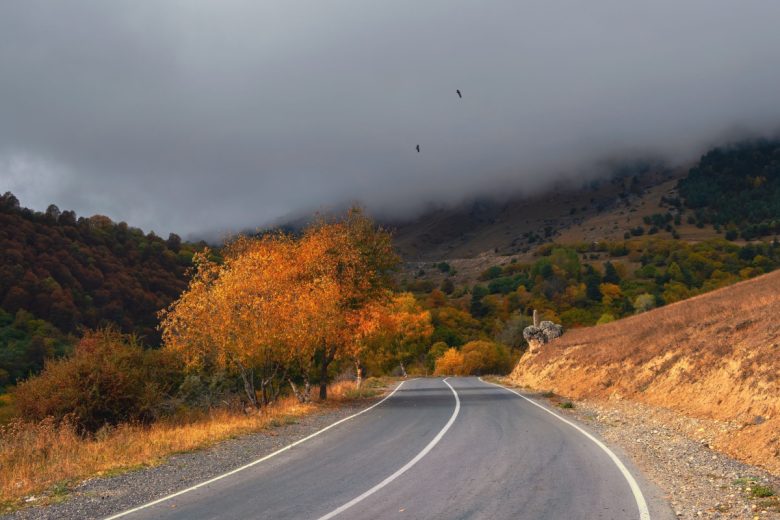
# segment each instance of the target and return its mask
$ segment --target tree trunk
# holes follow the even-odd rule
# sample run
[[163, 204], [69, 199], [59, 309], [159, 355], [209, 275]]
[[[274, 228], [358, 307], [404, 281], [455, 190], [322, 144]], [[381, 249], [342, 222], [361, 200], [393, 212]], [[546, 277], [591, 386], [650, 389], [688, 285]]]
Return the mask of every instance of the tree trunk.
[[237, 366], [238, 364], [240, 374], [244, 385], [244, 389], [247, 396], [251, 405], [256, 409], [260, 409], [260, 405], [257, 399], [255, 390], [254, 381], [252, 370], [248, 371], [237, 361]]
[[268, 405], [269, 403], [269, 399], [267, 390], [268, 384], [267, 380], [265, 379], [261, 379], [261, 392], [263, 405]]
[[304, 403], [304, 396], [299, 391], [297, 387], [294, 383], [292, 379], [293, 378], [288, 378], [289, 385], [290, 385], [294, 395], [298, 399], [299, 403]]
[[359, 390], [361, 386], [362, 380], [362, 368], [360, 364], [359, 360], [355, 360], [356, 378], [356, 388]]
[[233, 357], [233, 361], [237, 367], [243, 383], [245, 392], [251, 405], [256, 409], [261, 409], [257, 399], [254, 382], [254, 374], [252, 370], [245, 368], [238, 358]]
[[404, 366], [403, 361], [399, 361], [399, 362], [402, 376], [405, 380], [408, 376]]
[[322, 401], [327, 399], [328, 369], [330, 363], [327, 354], [323, 358], [321, 366], [319, 397]]
[[308, 378], [305, 379], [304, 386], [302, 390], [297, 387], [291, 377], [287, 379], [291, 387], [294, 394], [300, 403], [306, 403], [310, 401], [310, 396], [311, 386]]
[[336, 353], [336, 346], [329, 349], [326, 345], [323, 351], [323, 357], [321, 366], [319, 398], [326, 401], [327, 397], [328, 371], [329, 364], [334, 360]]

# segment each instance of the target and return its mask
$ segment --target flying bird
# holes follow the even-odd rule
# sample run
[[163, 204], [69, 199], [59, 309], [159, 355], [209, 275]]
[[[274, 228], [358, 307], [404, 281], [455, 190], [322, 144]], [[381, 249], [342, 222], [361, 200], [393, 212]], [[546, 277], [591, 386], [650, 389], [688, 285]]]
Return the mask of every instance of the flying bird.
[[456, 92], [460, 99], [461, 97], [462, 99], [462, 94], [460, 90], [458, 89], [456, 89]]
[[416, 150], [419, 154], [420, 150], [420, 145], [418, 145], [420, 144], [416, 145]]

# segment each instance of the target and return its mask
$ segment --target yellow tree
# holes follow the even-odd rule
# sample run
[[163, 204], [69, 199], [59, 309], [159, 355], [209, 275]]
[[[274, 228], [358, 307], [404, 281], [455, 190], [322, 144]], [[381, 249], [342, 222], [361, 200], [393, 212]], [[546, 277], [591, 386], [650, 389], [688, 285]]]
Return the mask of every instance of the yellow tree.
[[354, 364], [356, 377], [356, 387], [360, 388], [363, 377], [363, 358], [365, 351], [375, 344], [375, 337], [382, 326], [386, 315], [388, 311], [383, 302], [373, 302], [363, 307], [360, 312], [351, 313], [351, 322], [352, 334], [350, 339], [345, 343], [342, 356], [351, 359]]
[[215, 264], [202, 254], [196, 258], [196, 266], [187, 291], [167, 309], [161, 313], [161, 327], [165, 347], [178, 353], [190, 367], [219, 367], [237, 372], [241, 377], [247, 397], [253, 406], [260, 407], [255, 390], [259, 381], [263, 402], [269, 402], [268, 389], [278, 372], [291, 358], [290, 349], [298, 346], [301, 337], [306, 335], [310, 320], [307, 314], [328, 291], [328, 284], [315, 283], [300, 274], [302, 267], [298, 259], [298, 244], [286, 235], [273, 235], [258, 239], [240, 238], [225, 247], [223, 264]]
[[442, 356], [436, 359], [435, 366], [434, 375], [441, 376], [452, 376], [463, 375], [464, 365], [464, 356], [457, 348], [449, 348]]
[[[219, 264], [209, 260], [206, 254], [198, 255], [188, 290], [160, 316], [165, 348], [178, 352], [190, 367], [218, 367], [234, 371], [241, 377], [247, 397], [252, 405], [259, 407], [256, 391], [258, 381], [264, 403], [273, 398], [267, 393], [274, 383], [287, 379], [299, 399], [308, 399], [309, 375], [317, 359], [320, 363], [320, 396], [326, 398], [329, 365], [346, 345], [353, 344], [373, 327], [371, 309], [386, 299], [389, 272], [396, 262], [388, 234], [378, 228], [358, 210], [352, 210], [343, 221], [311, 225], [298, 240], [281, 233], [257, 238], [240, 237], [224, 248], [224, 263]], [[304, 378], [304, 387], [300, 392], [293, 382], [292, 373], [298, 373]]]
[[310, 276], [332, 280], [336, 287], [336, 297], [327, 304], [334, 306], [333, 319], [319, 328], [322, 333], [317, 350], [320, 372], [320, 399], [326, 399], [330, 364], [350, 345], [354, 345], [356, 336], [361, 334], [361, 328], [365, 328], [369, 308], [387, 300], [391, 274], [399, 260], [393, 250], [389, 233], [378, 227], [357, 208], [352, 208], [344, 219], [337, 222], [319, 221], [306, 229], [301, 240], [303, 249], [308, 249]]
[[424, 349], [433, 332], [430, 312], [422, 309], [412, 293], [403, 293], [395, 296], [385, 308], [385, 312], [380, 316], [380, 325], [377, 329], [374, 340], [378, 354], [386, 360], [398, 365], [403, 376], [406, 377], [406, 365], [416, 357], [424, 356]]
[[[296, 306], [291, 311], [294, 317], [285, 330], [285, 373], [288, 382], [299, 401], [306, 402], [310, 399], [311, 380], [310, 375], [314, 366], [315, 358], [322, 344], [330, 340], [335, 333], [335, 328], [340, 319], [340, 310], [338, 304], [340, 293], [340, 287], [332, 277], [322, 275], [318, 266], [321, 261], [322, 249], [310, 241], [299, 241], [296, 257], [299, 267], [296, 282]], [[302, 389], [297, 387], [294, 380], [296, 373], [303, 381]]]

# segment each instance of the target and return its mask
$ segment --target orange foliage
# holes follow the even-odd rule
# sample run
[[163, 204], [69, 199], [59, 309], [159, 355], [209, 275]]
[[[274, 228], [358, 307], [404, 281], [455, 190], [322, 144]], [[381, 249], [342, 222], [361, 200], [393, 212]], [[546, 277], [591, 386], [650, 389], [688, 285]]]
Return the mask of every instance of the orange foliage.
[[464, 357], [462, 353], [455, 348], [449, 348], [442, 356], [436, 360], [434, 375], [441, 376], [450, 376], [463, 375], [464, 361]]
[[468, 343], [459, 350], [451, 348], [435, 361], [435, 375], [477, 375], [506, 373], [511, 369], [512, 359], [508, 349], [502, 344], [484, 340], [476, 340]]
[[338, 356], [359, 349], [363, 339], [378, 327], [383, 303], [388, 299], [387, 274], [397, 260], [392, 251], [389, 235], [378, 229], [357, 210], [353, 210], [339, 222], [319, 222], [307, 229], [299, 239], [283, 234], [273, 234], [258, 238], [241, 237], [226, 247], [222, 265], [209, 261], [206, 253], [195, 256], [196, 266], [188, 290], [162, 314], [161, 327], [166, 348], [178, 353], [190, 367], [217, 366], [234, 370], [241, 376], [249, 401], [258, 406], [254, 386], [255, 369], [258, 373], [264, 402], [268, 385], [281, 374], [301, 373], [308, 384], [308, 378], [317, 352], [321, 360], [320, 395], [325, 398], [329, 364]]
[[224, 263], [220, 265], [209, 261], [204, 254], [196, 257], [196, 268], [188, 291], [163, 314], [161, 327], [166, 348], [179, 354], [190, 367], [216, 366], [235, 370], [241, 375], [249, 401], [257, 406], [254, 385], [254, 368], [259, 369], [261, 389], [265, 400], [267, 386], [280, 368], [303, 358], [314, 348], [313, 340], [326, 333], [322, 327], [332, 317], [334, 310], [332, 302], [336, 295], [337, 286], [331, 278], [311, 276], [308, 253], [302, 243], [280, 234], [256, 239], [241, 237], [226, 248]]
[[391, 365], [400, 365], [402, 372], [406, 373], [404, 365], [423, 354], [421, 347], [425, 346], [433, 331], [430, 312], [422, 308], [412, 293], [403, 293], [395, 296], [381, 308], [378, 326], [372, 335], [367, 338], [366, 345], [371, 347], [375, 363], [387, 367]]

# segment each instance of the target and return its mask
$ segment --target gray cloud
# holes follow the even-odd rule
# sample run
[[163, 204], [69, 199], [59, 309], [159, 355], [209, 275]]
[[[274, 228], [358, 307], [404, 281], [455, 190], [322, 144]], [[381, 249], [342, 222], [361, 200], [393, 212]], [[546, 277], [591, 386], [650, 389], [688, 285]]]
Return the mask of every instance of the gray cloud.
[[13, 190], [25, 204], [41, 209], [52, 202], [83, 214], [101, 213], [161, 233], [176, 231], [184, 234], [260, 225], [293, 213], [358, 199], [380, 214], [399, 217], [431, 203], [449, 204], [473, 195], [539, 190], [561, 176], [586, 175], [607, 158], [657, 155], [674, 162], [688, 160], [719, 141], [744, 135], [773, 133], [780, 127], [780, 3], [724, 0], [629, 2], [614, 0], [537, 2], [430, 0], [424, 2], [189, 0], [155, 2], [6, 0], [0, 4], [0, 191]]

